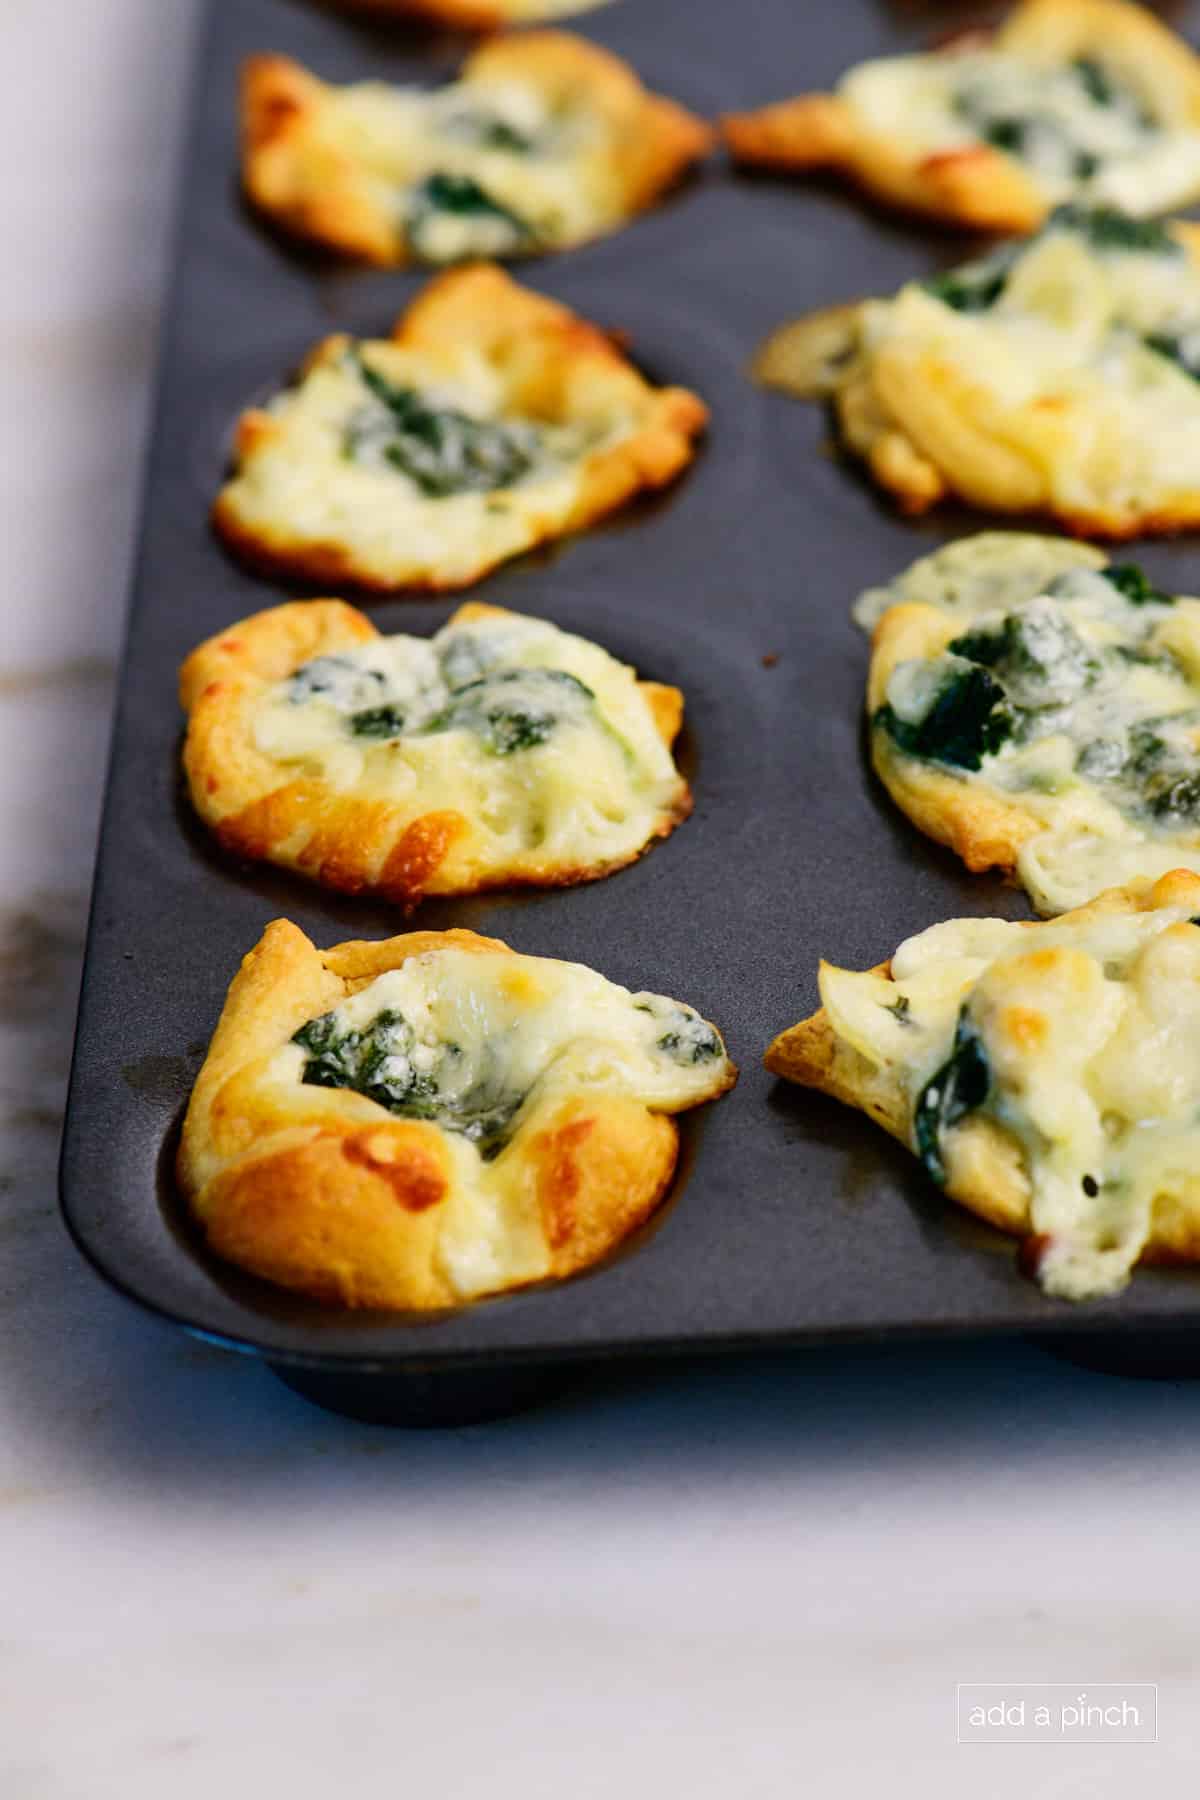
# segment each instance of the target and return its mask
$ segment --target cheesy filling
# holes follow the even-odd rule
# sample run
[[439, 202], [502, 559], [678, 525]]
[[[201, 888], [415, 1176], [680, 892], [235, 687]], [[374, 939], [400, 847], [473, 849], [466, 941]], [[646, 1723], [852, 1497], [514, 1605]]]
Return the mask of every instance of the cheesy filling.
[[470, 578], [478, 568], [519, 552], [535, 538], [540, 520], [569, 518], [578, 493], [584, 460], [635, 430], [635, 422], [606, 401], [568, 423], [513, 410], [500, 373], [469, 345], [417, 351], [382, 341], [350, 344], [312, 365], [297, 386], [272, 399], [267, 410], [281, 429], [253, 449], [223, 493], [244, 528], [271, 543], [281, 537], [290, 545], [337, 546], [363, 575], [391, 582], [433, 570], [447, 583]]
[[570, 1095], [622, 1095], [665, 1113], [686, 1109], [722, 1091], [731, 1073], [719, 1033], [690, 1008], [660, 995], [629, 992], [584, 966], [546, 959], [447, 948], [411, 957], [300, 1030], [271, 1060], [267, 1080], [352, 1090], [399, 1117], [426, 1121], [442, 1130], [456, 1179], [438, 1247], [444, 1274], [463, 1299], [512, 1279], [530, 1279], [546, 1272], [543, 1236], [528, 1225], [529, 1207], [520, 1205], [525, 1160], [504, 1153], [532, 1107]]
[[1157, 113], [1154, 94], [1135, 86], [1126, 72], [1108, 65], [1101, 50], [1065, 63], [1038, 64], [999, 48], [966, 48], [874, 60], [849, 71], [839, 90], [867, 128], [884, 136], [915, 159], [967, 149], [982, 141], [1018, 161], [1050, 205], [1078, 196], [1140, 214], [1155, 214], [1190, 199], [1200, 181], [1200, 130], [1169, 122]]
[[868, 302], [860, 311], [861, 343], [867, 360], [898, 352], [931, 358], [954, 374], [970, 412], [963, 427], [1030, 462], [1055, 509], [1085, 517], [1096, 511], [1135, 517], [1168, 509], [1174, 498], [1200, 489], [1200, 270], [1165, 227], [1109, 211], [1063, 208], [1033, 240], [1006, 245], [995, 255], [923, 282], [909, 283], [892, 300]]
[[572, 245], [613, 227], [622, 217], [621, 192], [612, 167], [610, 139], [603, 117], [576, 93], [567, 105], [552, 101], [538, 84], [480, 74], [430, 92], [372, 81], [329, 90], [319, 117], [322, 134], [362, 170], [378, 206], [395, 220], [397, 234], [414, 256], [426, 262], [447, 263], [474, 257], [493, 258]]
[[911, 1108], [910, 1143], [936, 1181], [944, 1182], [955, 1131], [972, 1121], [990, 1120], [1019, 1143], [1031, 1193], [1030, 1230], [1043, 1240], [1037, 1274], [1047, 1293], [1082, 1300], [1120, 1291], [1147, 1242], [1155, 1205], [1191, 1200], [1200, 1163], [1200, 925], [1179, 907], [1025, 926], [993, 919], [960, 919], [938, 925], [902, 943], [891, 963], [893, 978], [822, 967], [821, 998], [836, 1033], [878, 1069], [888, 1069], [901, 1083]]
[[470, 822], [470, 855], [497, 869], [523, 857], [546, 867], [589, 868], [628, 858], [641, 848], [678, 801], [681, 781], [634, 672], [599, 647], [542, 621], [507, 615], [452, 622], [430, 640], [395, 635], [314, 659], [264, 693], [252, 719], [254, 747], [275, 761], [317, 775], [335, 789], [413, 803], [414, 811], [456, 810]]
[[873, 723], [901, 754], [929, 762], [968, 786], [984, 787], [1027, 811], [1044, 828], [1021, 848], [1018, 871], [1041, 911], [1060, 912], [1083, 903], [1105, 888], [1180, 866], [1200, 869], [1200, 601], [1173, 598], [1152, 586], [1134, 565], [1112, 565], [1099, 570], [1078, 567], [1055, 578], [1047, 589], [1002, 609], [981, 610], [936, 653], [896, 665]]

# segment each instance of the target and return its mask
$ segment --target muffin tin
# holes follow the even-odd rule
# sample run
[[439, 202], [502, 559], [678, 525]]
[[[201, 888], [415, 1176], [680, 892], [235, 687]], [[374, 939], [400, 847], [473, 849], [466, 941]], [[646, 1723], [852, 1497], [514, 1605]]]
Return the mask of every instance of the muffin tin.
[[[475, 1416], [529, 1398], [565, 1359], [938, 1334], [1034, 1332], [1077, 1352], [1103, 1334], [1144, 1367], [1164, 1343], [1186, 1358], [1200, 1342], [1200, 1275], [1143, 1270], [1121, 1297], [1078, 1307], [1051, 1300], [1016, 1273], [1012, 1245], [945, 1202], [906, 1153], [854, 1113], [767, 1077], [760, 1056], [774, 1033], [813, 1009], [818, 957], [866, 968], [915, 930], [952, 915], [1026, 916], [1022, 897], [989, 878], [970, 878], [892, 809], [865, 764], [860, 718], [867, 649], [848, 612], [857, 592], [984, 520], [946, 508], [914, 525], [897, 517], [829, 450], [821, 411], [754, 389], [744, 368], [759, 339], [784, 319], [961, 259], [975, 242], [880, 214], [837, 185], [736, 176], [719, 155], [662, 206], [595, 246], [519, 265], [517, 277], [627, 336], [650, 377], [695, 388], [712, 405], [712, 429], [696, 463], [675, 488], [570, 541], [504, 567], [471, 594], [581, 632], [687, 696], [683, 760], [698, 799], [693, 819], [631, 869], [581, 889], [426, 904], [421, 927], [471, 926], [526, 952], [587, 962], [617, 982], [681, 997], [720, 1025], [743, 1075], [732, 1095], [687, 1121], [676, 1189], [656, 1219], [611, 1262], [581, 1277], [426, 1320], [329, 1310], [270, 1288], [209, 1257], [174, 1196], [170, 1171], [181, 1114], [233, 971], [271, 917], [289, 915], [320, 944], [404, 929], [396, 911], [225, 858], [194, 819], [180, 788], [176, 668], [195, 642], [292, 592], [237, 567], [206, 523], [239, 409], [272, 390], [313, 341], [332, 329], [380, 335], [423, 283], [421, 273], [354, 272], [289, 248], [245, 212], [238, 198], [234, 107], [238, 64], [253, 49], [287, 51], [334, 79], [443, 80], [459, 63], [469, 40], [367, 26], [300, 0], [244, 0], [210, 8], [184, 165], [176, 264], [98, 865], [62, 1163], [64, 1216], [83, 1252], [125, 1294], [203, 1337], [262, 1357], [311, 1398], [374, 1418]], [[849, 1], [799, 9], [793, 0], [619, 0], [573, 23], [630, 60], [648, 83], [707, 116], [831, 82], [848, 63], [978, 19], [977, 7]], [[1200, 591], [1200, 546], [1184, 540], [1129, 551], [1172, 591]], [[400, 598], [367, 604], [380, 629], [431, 632], [458, 602]], [[1171, 10], [1176, 26], [1200, 39], [1200, 3]]]

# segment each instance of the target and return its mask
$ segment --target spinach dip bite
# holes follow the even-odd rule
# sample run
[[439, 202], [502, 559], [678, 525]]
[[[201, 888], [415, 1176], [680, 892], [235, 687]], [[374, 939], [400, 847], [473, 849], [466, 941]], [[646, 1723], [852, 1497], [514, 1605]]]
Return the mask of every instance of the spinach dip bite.
[[232, 473], [214, 504], [214, 525], [230, 546], [258, 567], [305, 580], [348, 582], [377, 591], [462, 588], [533, 545], [577, 530], [644, 491], [667, 485], [690, 463], [708, 415], [702, 400], [682, 387], [652, 387], [605, 334], [556, 302], [517, 285], [495, 266], [481, 265], [432, 280], [397, 323], [390, 340], [325, 339], [309, 356], [296, 384], [239, 418]]
[[188, 719], [183, 761], [194, 807], [222, 844], [239, 856], [274, 862], [337, 890], [375, 893], [407, 909], [427, 895], [463, 894], [501, 886], [558, 886], [596, 879], [630, 862], [689, 815], [692, 796], [670, 753], [684, 714], [680, 690], [643, 680], [597, 645], [540, 620], [478, 604], [463, 605], [432, 639], [381, 635], [363, 614], [337, 600], [288, 603], [251, 617], [199, 646], [181, 668], [180, 693]]
[[760, 350], [754, 373], [767, 385], [832, 403], [842, 442], [908, 513], [920, 513], [949, 495], [989, 512], [1049, 514], [1079, 533], [1115, 539], [1200, 524], [1200, 225], [1139, 220], [1109, 209], [1064, 206], [1033, 239], [1007, 243], [981, 260], [905, 286], [891, 300], [869, 300], [809, 316], [777, 331]]
[[1145, 9], [1122, 0], [1023, 0], [996, 31], [965, 30], [930, 52], [878, 58], [850, 69], [832, 94], [808, 94], [723, 120], [723, 134], [735, 160], [785, 171], [833, 169], [888, 204], [971, 228], [1020, 232], [1036, 229], [1053, 207], [1069, 199], [1114, 206], [1136, 215], [1160, 213], [1200, 198], [1200, 58]]
[[567, 33], [544, 31], [498, 38], [473, 53], [454, 82], [433, 90], [375, 81], [332, 87], [287, 57], [271, 54], [249, 59], [242, 78], [242, 162], [245, 193], [261, 212], [289, 233], [346, 256], [376, 264], [445, 263], [480, 257], [506, 258], [567, 249], [612, 232], [657, 201], [712, 146], [710, 128], [669, 99], [648, 92], [626, 64], [606, 50]]
[[[1040, 912], [1052, 915], [1081, 905], [1106, 888], [1182, 866], [1200, 870], [1200, 600], [1169, 596], [1132, 563], [1110, 563], [1092, 547], [1019, 537], [1011, 554], [1004, 534], [988, 533], [926, 560], [897, 583], [898, 604], [885, 608], [875, 629], [867, 690], [873, 765], [899, 808], [928, 835], [951, 847], [971, 870], [1015, 871]], [[938, 604], [938, 562], [955, 567], [953, 604]], [[868, 602], [873, 612], [884, 599], [876, 590]]]
[[581, 965], [517, 954], [499, 941], [458, 930], [317, 948], [290, 921], [277, 920], [245, 959], [232, 985], [189, 1104], [178, 1159], [180, 1187], [215, 1253], [267, 1280], [341, 1306], [436, 1310], [582, 1270], [608, 1253], [655, 1210], [670, 1185], [679, 1146], [675, 1114], [721, 1095], [737, 1078], [718, 1032], [690, 1007], [652, 993], [631, 993]]
[[860, 973], [820, 964], [821, 1011], [776, 1038], [766, 1054], [767, 1069], [859, 1108], [910, 1149], [950, 1197], [991, 1223], [1023, 1238], [1022, 1260], [1051, 1295], [1079, 1301], [1119, 1292], [1137, 1262], [1200, 1260], [1200, 877], [1179, 871], [1112, 890], [1052, 922], [1025, 923], [975, 917], [939, 923], [904, 942], [886, 965]]

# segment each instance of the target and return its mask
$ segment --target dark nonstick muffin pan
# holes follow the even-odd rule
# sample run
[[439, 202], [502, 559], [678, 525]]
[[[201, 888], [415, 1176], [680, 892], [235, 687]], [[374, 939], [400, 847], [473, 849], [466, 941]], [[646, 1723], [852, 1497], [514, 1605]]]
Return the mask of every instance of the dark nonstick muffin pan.
[[[286, 914], [321, 945], [405, 929], [398, 912], [224, 857], [194, 819], [180, 788], [176, 668], [195, 643], [288, 592], [238, 567], [211, 536], [207, 520], [239, 409], [273, 389], [315, 340], [334, 329], [382, 336], [425, 279], [418, 273], [352, 271], [288, 247], [244, 211], [238, 196], [234, 110], [238, 63], [251, 50], [287, 51], [334, 79], [443, 80], [470, 40], [367, 27], [302, 0], [246, 0], [211, 7], [185, 161], [176, 266], [99, 858], [62, 1164], [63, 1205], [71, 1232], [102, 1275], [132, 1298], [209, 1339], [259, 1355], [312, 1397], [370, 1416], [466, 1416], [521, 1399], [567, 1358], [1011, 1330], [1064, 1338], [1066, 1354], [1105, 1339], [1140, 1367], [1200, 1342], [1200, 1272], [1141, 1270], [1122, 1296], [1078, 1307], [1050, 1299], [1017, 1273], [1012, 1245], [942, 1199], [910, 1156], [857, 1114], [766, 1076], [760, 1058], [771, 1036], [814, 1008], [817, 958], [867, 968], [913, 931], [952, 915], [1028, 916], [1023, 897], [991, 878], [970, 878], [889, 805], [865, 764], [860, 721], [867, 646], [848, 615], [853, 597], [949, 539], [993, 522], [947, 508], [914, 525], [897, 517], [829, 449], [821, 411], [753, 388], [744, 369], [758, 341], [783, 319], [963, 258], [969, 240], [881, 214], [838, 186], [736, 176], [719, 155], [665, 204], [603, 243], [518, 266], [516, 276], [625, 335], [650, 377], [695, 388], [712, 406], [712, 429], [697, 462], [674, 489], [569, 542], [505, 566], [470, 593], [586, 635], [687, 696], [683, 757], [698, 801], [693, 819], [628, 871], [579, 889], [425, 904], [420, 927], [471, 926], [531, 953], [586, 962], [617, 982], [682, 998], [720, 1025], [743, 1076], [731, 1096], [684, 1121], [680, 1178], [662, 1213], [612, 1261], [579, 1278], [424, 1320], [331, 1310], [273, 1289], [209, 1257], [174, 1195], [171, 1171], [179, 1120], [231, 976], [270, 918]], [[577, 28], [629, 58], [647, 82], [707, 116], [830, 83], [847, 64], [977, 18], [971, 6], [760, 0], [620, 0], [576, 20]], [[1200, 545], [1184, 540], [1129, 548], [1168, 589], [1200, 591]], [[434, 631], [458, 601], [402, 598], [368, 605], [381, 630]], [[1171, 8], [1171, 22], [1200, 39], [1200, 4]]]

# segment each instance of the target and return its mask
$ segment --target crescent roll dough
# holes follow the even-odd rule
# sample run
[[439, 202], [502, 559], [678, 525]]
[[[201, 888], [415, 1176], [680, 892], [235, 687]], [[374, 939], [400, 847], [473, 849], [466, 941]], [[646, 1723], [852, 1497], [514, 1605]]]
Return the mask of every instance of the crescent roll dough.
[[[977, 605], [970, 608], [961, 577], [956, 606], [906, 600], [885, 610], [875, 631], [868, 688], [872, 757], [877, 772], [899, 807], [928, 835], [950, 846], [973, 871], [994, 867], [1018, 875], [1041, 913], [1057, 913], [1079, 906], [1112, 885], [1186, 866], [1200, 871], [1200, 600], [1174, 597], [1151, 584], [1134, 563], [1077, 564], [1041, 580], [1026, 539], [1016, 538], [1018, 564], [1030, 572], [1025, 584], [1003, 582], [1007, 547], [1002, 533], [954, 546], [964, 568], [974, 544]], [[925, 561], [924, 586], [932, 588], [930, 573], [943, 554]], [[1046, 540], [1047, 562], [1056, 540]]]
[[228, 543], [252, 563], [289, 576], [379, 590], [461, 588], [535, 544], [573, 532], [646, 490], [665, 486], [689, 464], [708, 413], [701, 399], [681, 387], [653, 388], [604, 334], [558, 303], [519, 286], [494, 266], [483, 265], [443, 275], [430, 283], [397, 322], [390, 341], [329, 337], [310, 354], [297, 384], [240, 417], [232, 474], [216, 501], [213, 523]]
[[988, 512], [1050, 514], [1079, 534], [1111, 538], [1174, 531], [1200, 523], [1200, 225], [1135, 220], [1110, 210], [1066, 207], [1032, 240], [1010, 243], [980, 261], [904, 286], [894, 298], [813, 316], [781, 330], [762, 350], [756, 372], [766, 384], [831, 399], [843, 441], [907, 512], [919, 513], [950, 494]]
[[775, 1038], [764, 1059], [772, 1073], [822, 1091], [866, 1113], [918, 1156], [949, 1197], [1003, 1230], [1024, 1237], [1023, 1260], [1052, 1295], [1081, 1300], [1119, 1291], [1137, 1261], [1200, 1261], [1200, 877], [1181, 871], [1113, 890], [1052, 922], [1024, 923], [974, 918], [937, 924], [903, 943], [887, 965], [861, 973], [820, 965], [821, 1011]]
[[963, 32], [934, 51], [872, 60], [848, 71], [833, 94], [808, 94], [723, 120], [723, 133], [735, 160], [785, 171], [831, 168], [891, 205], [978, 229], [1021, 232], [1037, 228], [1053, 207], [1069, 199], [1112, 205], [1140, 215], [1162, 212], [1200, 197], [1200, 58], [1146, 10], [1125, 0], [1023, 0], [998, 30]]
[[717, 1032], [689, 1008], [654, 994], [631, 994], [583, 966], [516, 954], [499, 941], [456, 930], [317, 949], [294, 924], [278, 919], [244, 960], [231, 988], [188, 1108], [178, 1160], [180, 1186], [215, 1253], [270, 1281], [343, 1306], [433, 1309], [576, 1272], [605, 1255], [651, 1214], [669, 1188], [679, 1135], [670, 1115], [720, 1095], [737, 1079]]
[[545, 31], [496, 38], [471, 54], [454, 84], [429, 90], [369, 80], [341, 88], [327, 84], [286, 56], [253, 56], [244, 68], [242, 88], [243, 181], [251, 202], [284, 230], [343, 255], [381, 265], [527, 255], [565, 249], [608, 234], [651, 205], [712, 145], [710, 128], [669, 99], [648, 92], [628, 65], [603, 48], [566, 33]]
[[277, 862], [338, 890], [375, 892], [409, 910], [426, 894], [462, 894], [498, 886], [570, 884], [602, 876], [631, 861], [688, 815], [692, 797], [669, 752], [684, 712], [680, 690], [643, 681], [599, 647], [545, 622], [480, 604], [463, 605], [433, 639], [382, 637], [363, 615], [338, 600], [287, 603], [238, 623], [194, 650], [181, 669], [181, 700], [189, 719], [183, 762], [195, 808], [223, 844], [240, 856]]

